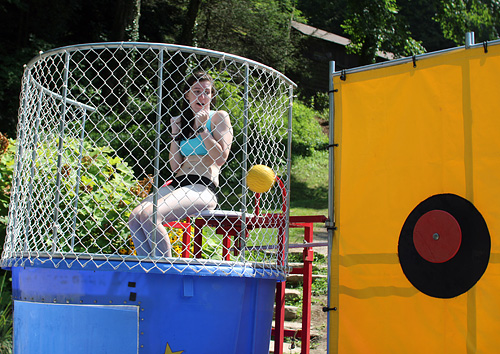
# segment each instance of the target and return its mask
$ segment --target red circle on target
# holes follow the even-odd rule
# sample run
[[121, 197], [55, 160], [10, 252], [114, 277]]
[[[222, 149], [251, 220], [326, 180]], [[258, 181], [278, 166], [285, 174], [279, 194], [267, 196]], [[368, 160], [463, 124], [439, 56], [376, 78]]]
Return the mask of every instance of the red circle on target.
[[416, 223], [413, 232], [413, 240], [415, 248], [421, 257], [430, 262], [435, 263], [445, 263], [456, 255], [460, 247], [462, 240], [462, 234], [460, 226], [456, 219], [448, 212], [441, 210], [431, 210], [420, 217]]

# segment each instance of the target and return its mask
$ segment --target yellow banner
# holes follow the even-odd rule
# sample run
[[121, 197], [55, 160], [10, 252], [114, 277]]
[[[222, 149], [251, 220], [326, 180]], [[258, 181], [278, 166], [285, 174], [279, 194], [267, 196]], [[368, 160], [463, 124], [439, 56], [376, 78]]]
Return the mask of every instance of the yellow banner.
[[[500, 349], [500, 297], [500, 128], [500, 45], [490, 45], [486, 53], [483, 48], [463, 49], [422, 57], [417, 62], [374, 68], [355, 73], [347, 73], [345, 81], [334, 76], [335, 128], [335, 158], [334, 205], [336, 229], [334, 235], [334, 253], [331, 266], [330, 306], [337, 309], [330, 312], [329, 333], [329, 353], [454, 353], [494, 353]], [[440, 298], [427, 295], [414, 287], [403, 272], [398, 255], [398, 244], [403, 225], [414, 209], [427, 198], [440, 194], [454, 194], [472, 203], [485, 220], [491, 239], [491, 252], [486, 271], [470, 290], [451, 298]]]

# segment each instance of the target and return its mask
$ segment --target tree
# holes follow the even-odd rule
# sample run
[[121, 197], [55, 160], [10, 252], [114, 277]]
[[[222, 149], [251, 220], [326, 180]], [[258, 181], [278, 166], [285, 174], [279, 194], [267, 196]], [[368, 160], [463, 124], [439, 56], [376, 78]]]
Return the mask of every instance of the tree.
[[404, 21], [408, 23], [410, 32], [415, 39], [422, 42], [422, 44], [429, 52], [453, 47], [456, 43], [444, 37], [439, 23], [435, 19], [438, 10], [437, 3], [439, 1], [431, 0], [397, 0], [397, 3], [400, 8], [398, 15], [404, 18]]
[[119, 0], [117, 3], [115, 15], [111, 34], [112, 40], [121, 41], [137, 41], [139, 38], [139, 24], [140, 14], [141, 0]]
[[63, 0], [13, 0], [0, 3], [0, 79], [2, 83], [0, 90], [0, 120], [4, 130], [10, 137], [14, 137], [21, 84], [23, 65], [41, 51], [68, 45], [88, 42], [138, 40], [138, 31], [140, 0], [120, 0], [117, 7], [117, 2], [113, 0], [92, 1], [76, 0], [68, 2]]
[[[65, 2], [61, 0], [50, 1], [46, 0], [18, 0], [14, 1], [0, 2], [0, 80], [2, 84], [0, 88], [0, 121], [2, 125], [2, 131], [7, 133], [10, 137], [14, 137], [17, 119], [17, 112], [19, 105], [19, 96], [23, 66], [41, 50], [45, 50], [54, 46], [50, 45], [59, 38], [66, 35], [68, 26], [71, 21], [71, 13], [75, 7], [73, 2], [66, 6]], [[52, 15], [57, 12], [57, 16]]]
[[178, 42], [185, 45], [192, 46], [194, 43], [194, 31], [197, 17], [199, 13], [200, 7], [202, 0], [190, 0], [188, 6], [185, 18], [184, 25], [182, 26], [182, 30], [180, 34]]
[[300, 19], [300, 12], [295, 9], [295, 0], [272, 0], [268, 1], [248, 0], [218, 0], [207, 2], [200, 14], [198, 21], [196, 38], [200, 46], [231, 53], [246, 57], [260, 62], [279, 70], [292, 65], [294, 49], [290, 39], [290, 22], [292, 18]]
[[73, 44], [108, 41], [137, 41], [176, 43], [207, 48], [235, 54], [261, 62], [287, 74], [299, 72], [298, 80], [308, 80], [308, 69], [315, 64], [309, 62], [300, 54], [303, 44], [290, 28], [291, 19], [348, 37], [352, 40], [350, 51], [361, 56], [361, 64], [372, 63], [378, 50], [391, 52], [398, 56], [406, 56], [422, 52], [424, 47], [428, 50], [437, 50], [464, 43], [465, 32], [475, 31], [477, 41], [496, 39], [500, 32], [500, 2], [496, 0], [237, 0], [104, 0], [96, 1], [74, 0], [9, 0], [0, 2], [0, 105], [0, 121], [10, 136], [14, 138], [23, 66], [40, 51]]
[[306, 23], [329, 32], [341, 35], [343, 32], [341, 25], [346, 16], [347, 0], [338, 0], [334, 1], [328, 0], [298, 0], [297, 7], [302, 13], [305, 18], [304, 24]]
[[342, 27], [351, 40], [347, 51], [360, 55], [361, 59], [361, 64], [369, 64], [374, 62], [378, 51], [392, 52], [396, 57], [413, 55], [425, 52], [425, 50], [421, 43], [415, 40], [412, 36], [408, 25], [398, 15], [399, 10], [395, 0], [352, 0], [347, 3], [347, 15], [342, 25]]
[[492, 0], [436, 0], [437, 13], [434, 18], [440, 25], [445, 38], [452, 40], [456, 45], [463, 45], [465, 42], [465, 32], [474, 32], [477, 40], [482, 41], [497, 39], [500, 31], [500, 2]]

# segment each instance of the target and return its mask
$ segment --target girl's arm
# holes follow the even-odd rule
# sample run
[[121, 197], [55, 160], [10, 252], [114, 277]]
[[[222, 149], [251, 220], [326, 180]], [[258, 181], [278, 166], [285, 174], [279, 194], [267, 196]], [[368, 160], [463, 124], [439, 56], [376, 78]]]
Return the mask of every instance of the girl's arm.
[[233, 138], [233, 130], [228, 113], [224, 111], [217, 111], [213, 116], [211, 122], [212, 131], [211, 133], [206, 130], [200, 134], [200, 135], [204, 142], [209, 155], [217, 166], [222, 166], [227, 160], [229, 153]]
[[182, 164], [183, 158], [180, 152], [180, 148], [179, 146], [180, 142], [175, 139], [180, 133], [180, 116], [171, 118], [171, 123], [172, 139], [170, 143], [169, 152], [169, 160], [172, 171], [175, 174]]

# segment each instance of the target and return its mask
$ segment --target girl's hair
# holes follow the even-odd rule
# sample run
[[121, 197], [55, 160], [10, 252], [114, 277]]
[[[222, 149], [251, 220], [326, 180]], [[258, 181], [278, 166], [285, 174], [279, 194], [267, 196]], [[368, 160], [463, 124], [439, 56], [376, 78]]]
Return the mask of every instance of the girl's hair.
[[[181, 114], [181, 133], [184, 138], [187, 139], [194, 133], [194, 112], [190, 109], [189, 102], [185, 99]], [[212, 96], [211, 105], [215, 104], [215, 91], [213, 78], [208, 74], [203, 71], [196, 71], [186, 80], [186, 84], [183, 91], [185, 97], [186, 93], [190, 90], [193, 85], [199, 82], [205, 81], [209, 81], [211, 84], [211, 90]]]

